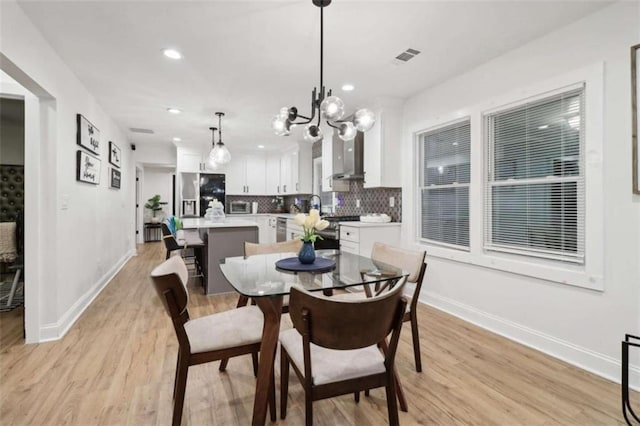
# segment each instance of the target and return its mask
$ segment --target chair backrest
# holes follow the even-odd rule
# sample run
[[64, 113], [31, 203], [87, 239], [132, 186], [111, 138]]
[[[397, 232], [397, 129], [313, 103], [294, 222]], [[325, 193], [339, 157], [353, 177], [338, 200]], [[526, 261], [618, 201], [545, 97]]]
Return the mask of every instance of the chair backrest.
[[174, 236], [171, 232], [166, 224], [162, 222], [161, 226], [163, 238], [163, 241], [165, 245], [166, 250], [169, 252], [181, 249], [182, 248], [178, 243]]
[[402, 279], [390, 290], [376, 297], [353, 300], [342, 300], [308, 292], [295, 286], [291, 288], [289, 307], [290, 316], [294, 326], [303, 336], [308, 335], [309, 342], [326, 348], [342, 350], [357, 349], [377, 344], [383, 341], [396, 327], [400, 327], [406, 304], [406, 300], [401, 295], [406, 280]]
[[381, 262], [401, 269], [409, 273], [407, 282], [413, 283], [417, 283], [420, 278], [420, 274], [424, 261], [426, 255], [426, 251], [412, 251], [378, 242], [374, 242], [371, 256], [372, 260]]
[[295, 253], [299, 252], [303, 244], [302, 240], [296, 239], [287, 241], [268, 244], [260, 244], [245, 242], [244, 250], [245, 256], [249, 256], [261, 254], [286, 253], [290, 252]]
[[179, 256], [173, 256], [158, 266], [152, 271], [151, 276], [155, 289], [163, 304], [169, 316], [175, 320], [185, 313], [188, 303], [188, 293], [186, 286], [188, 279], [188, 271], [183, 259]]

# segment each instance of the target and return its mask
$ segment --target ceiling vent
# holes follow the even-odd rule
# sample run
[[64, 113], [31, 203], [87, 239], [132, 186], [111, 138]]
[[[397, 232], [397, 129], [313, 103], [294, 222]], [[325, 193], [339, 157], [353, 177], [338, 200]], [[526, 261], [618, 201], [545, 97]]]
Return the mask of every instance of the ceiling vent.
[[138, 128], [131, 128], [129, 129], [132, 133], [149, 134], [154, 134], [154, 131], [150, 129]]
[[415, 49], [409, 48], [403, 52], [396, 56], [393, 62], [397, 65], [399, 65], [407, 62], [413, 58], [417, 55], [421, 53], [421, 52]]

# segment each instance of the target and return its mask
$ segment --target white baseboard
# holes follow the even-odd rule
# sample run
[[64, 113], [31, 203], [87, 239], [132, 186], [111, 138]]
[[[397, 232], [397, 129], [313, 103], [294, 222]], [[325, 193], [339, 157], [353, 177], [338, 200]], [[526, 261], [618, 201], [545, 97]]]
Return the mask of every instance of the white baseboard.
[[[542, 352], [616, 383], [620, 383], [621, 360], [599, 353], [527, 327], [506, 319], [477, 309], [473, 307], [428, 291], [423, 291], [420, 296], [419, 301], [497, 334]], [[636, 390], [640, 390], [640, 366], [631, 365], [629, 373], [630, 386]]]
[[39, 343], [57, 340], [63, 337], [73, 325], [86, 309], [124, 266], [132, 256], [136, 255], [136, 251], [131, 249], [108, 271], [81, 297], [65, 312], [57, 322], [45, 324], [40, 328], [40, 336]]

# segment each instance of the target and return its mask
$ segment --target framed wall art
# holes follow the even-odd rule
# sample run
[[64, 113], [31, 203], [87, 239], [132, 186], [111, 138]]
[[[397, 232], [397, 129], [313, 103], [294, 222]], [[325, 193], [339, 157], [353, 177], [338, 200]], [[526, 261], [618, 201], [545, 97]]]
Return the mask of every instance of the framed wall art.
[[77, 170], [76, 177], [78, 181], [84, 182], [97, 185], [100, 183], [101, 161], [97, 158], [81, 150], [77, 150]]
[[119, 168], [121, 167], [121, 149], [114, 143], [110, 141], [109, 144], [109, 163]]
[[121, 187], [121, 172], [113, 167], [109, 170], [111, 170], [110, 177], [110, 186], [111, 188], [120, 189]]
[[81, 114], [77, 114], [77, 144], [88, 150], [96, 155], [100, 155], [100, 131]]
[[632, 102], [632, 139], [633, 191], [636, 194], [640, 194], [640, 149], [639, 145], [640, 129], [640, 44], [631, 47], [631, 62]]

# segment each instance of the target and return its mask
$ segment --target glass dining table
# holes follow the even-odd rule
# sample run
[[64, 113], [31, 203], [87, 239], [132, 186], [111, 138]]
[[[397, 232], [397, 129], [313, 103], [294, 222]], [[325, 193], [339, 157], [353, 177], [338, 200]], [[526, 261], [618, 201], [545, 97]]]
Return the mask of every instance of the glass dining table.
[[309, 291], [322, 291], [328, 295], [335, 290], [366, 285], [374, 285], [385, 282], [394, 283], [408, 276], [406, 272], [396, 267], [373, 260], [369, 258], [337, 250], [316, 250], [316, 256], [335, 261], [335, 268], [327, 272], [289, 272], [275, 266], [279, 260], [298, 256], [294, 253], [285, 253], [232, 257], [221, 259], [220, 266], [222, 273], [235, 290], [243, 296], [253, 299], [264, 314], [264, 323], [252, 420], [252, 425], [264, 425], [266, 421], [270, 385], [273, 375], [274, 362], [279, 336], [283, 297], [289, 293], [292, 286], [300, 286]]

